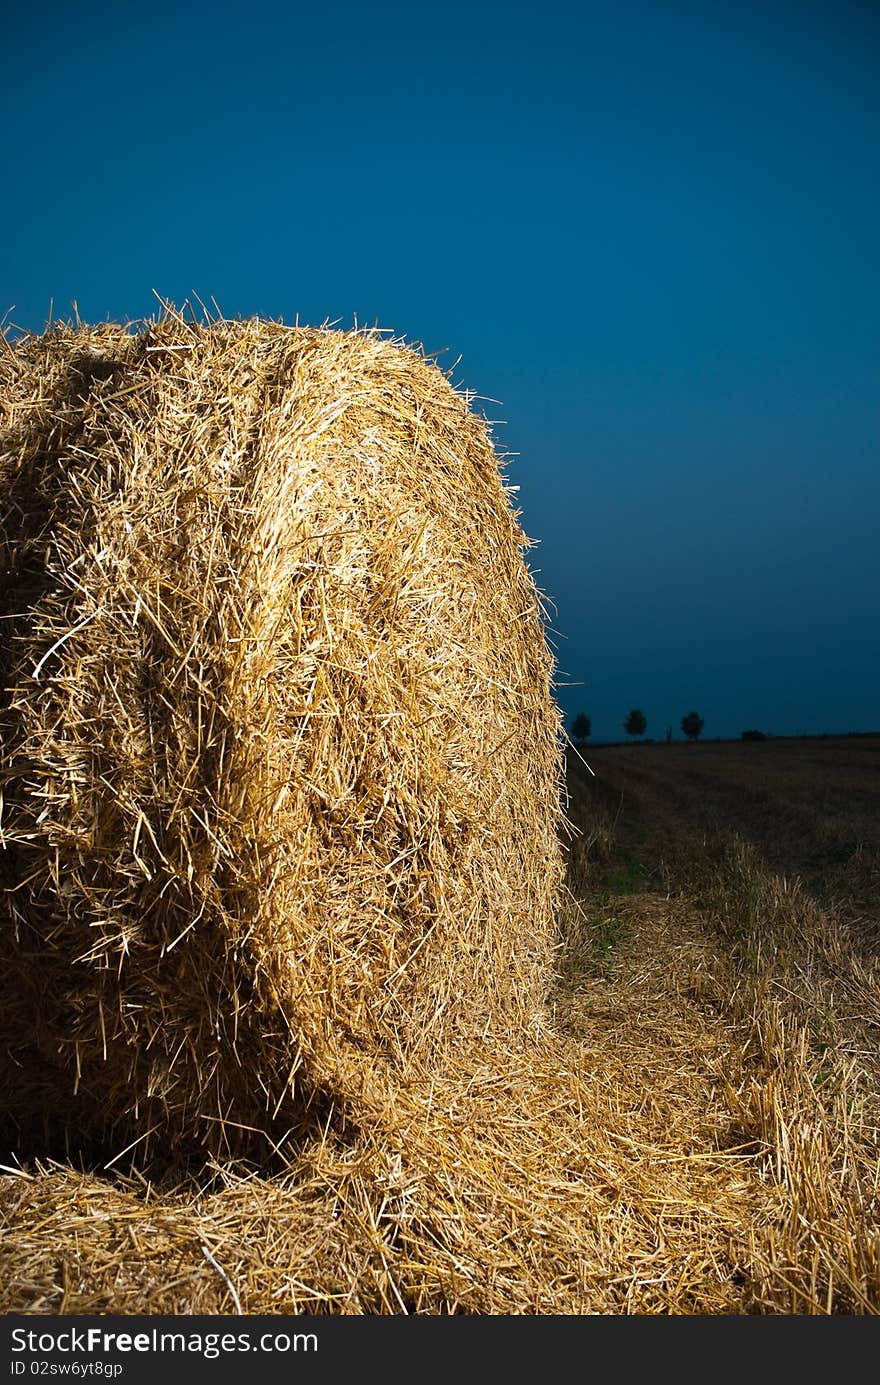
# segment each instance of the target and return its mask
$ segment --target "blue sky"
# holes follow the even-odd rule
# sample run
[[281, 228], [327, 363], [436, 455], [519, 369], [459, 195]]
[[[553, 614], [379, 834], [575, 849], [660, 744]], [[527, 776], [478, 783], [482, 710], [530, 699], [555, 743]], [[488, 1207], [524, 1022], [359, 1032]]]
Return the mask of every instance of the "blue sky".
[[754, 727], [778, 733], [880, 729], [880, 466], [880, 8], [870, 4], [651, 3], [439, 6], [274, 3], [59, 6], [7, 10], [2, 105], [6, 206], [0, 226], [0, 312], [31, 331], [77, 304], [83, 319], [137, 318], [155, 311], [154, 289], [177, 303], [195, 292], [230, 316], [254, 313], [304, 321], [374, 322], [457, 361], [455, 381], [499, 402], [482, 404], [510, 461], [539, 584], [553, 603], [562, 707], [590, 714], [595, 738], [618, 738], [628, 709], [642, 707], [657, 738], [693, 707], [704, 716], [706, 737]]

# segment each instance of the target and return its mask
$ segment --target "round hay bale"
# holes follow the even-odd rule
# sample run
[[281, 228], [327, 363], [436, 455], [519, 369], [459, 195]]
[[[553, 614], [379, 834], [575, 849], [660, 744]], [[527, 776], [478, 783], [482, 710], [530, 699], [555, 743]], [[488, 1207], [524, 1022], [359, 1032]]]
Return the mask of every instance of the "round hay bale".
[[525, 545], [486, 427], [431, 360], [378, 334], [295, 328], [260, 320], [194, 325], [170, 311], [159, 323], [55, 328], [7, 346], [2, 363], [5, 426], [0, 464], [0, 615], [2, 619], [0, 882], [7, 968], [0, 982], [0, 1096], [21, 1130], [48, 1115], [80, 1133], [230, 1149], [251, 1129], [277, 1140], [321, 1100], [368, 1087], [373, 1073], [437, 1063], [462, 1036], [525, 1030], [548, 986], [560, 874], [560, 729], [540, 601], [523, 556]]

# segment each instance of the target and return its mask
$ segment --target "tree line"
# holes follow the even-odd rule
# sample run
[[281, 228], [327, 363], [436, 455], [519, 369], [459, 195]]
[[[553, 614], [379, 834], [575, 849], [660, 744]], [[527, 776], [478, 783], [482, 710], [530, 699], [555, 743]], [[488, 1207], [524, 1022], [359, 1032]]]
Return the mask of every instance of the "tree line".
[[[627, 735], [634, 739], [643, 737], [647, 729], [647, 718], [641, 709], [635, 708], [629, 712], [622, 725]], [[690, 741], [695, 742], [701, 734], [704, 726], [704, 719], [693, 709], [683, 716], [680, 724], [682, 732]], [[581, 711], [574, 717], [571, 728], [574, 741], [583, 744], [591, 734], [591, 719]], [[667, 742], [672, 741], [672, 729], [667, 726], [666, 733]]]

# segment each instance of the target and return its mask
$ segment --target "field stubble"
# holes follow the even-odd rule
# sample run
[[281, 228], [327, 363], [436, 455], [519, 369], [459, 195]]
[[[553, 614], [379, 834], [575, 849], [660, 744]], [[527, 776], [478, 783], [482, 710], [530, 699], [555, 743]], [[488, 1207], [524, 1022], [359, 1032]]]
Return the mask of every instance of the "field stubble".
[[[877, 1204], [878, 1178], [880, 983], [876, 884], [880, 878], [879, 741], [826, 739], [762, 744], [609, 748], [590, 755], [596, 781], [576, 770], [571, 795], [589, 825], [584, 841], [602, 871], [602, 857], [636, 859], [654, 887], [634, 908], [643, 920], [648, 899], [687, 913], [706, 946], [705, 962], [690, 970], [669, 966], [670, 989], [683, 984], [727, 1029], [722, 1103], [752, 1157], [750, 1174], [779, 1199], [776, 1215], [750, 1215], [745, 1199], [738, 1240], [749, 1247], [749, 1266], [763, 1311], [797, 1313], [876, 1312], [880, 1303], [880, 1223]], [[682, 1078], [690, 1069], [695, 1104], [703, 1098], [694, 1064], [685, 1057]], [[679, 940], [682, 928], [670, 923], [670, 934]]]

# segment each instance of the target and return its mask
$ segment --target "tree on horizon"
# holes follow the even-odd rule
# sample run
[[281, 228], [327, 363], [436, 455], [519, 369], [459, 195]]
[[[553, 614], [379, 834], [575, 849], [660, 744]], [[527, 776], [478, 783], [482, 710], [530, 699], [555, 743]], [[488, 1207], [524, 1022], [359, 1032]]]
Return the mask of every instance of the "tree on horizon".
[[704, 720], [696, 711], [691, 711], [682, 718], [681, 725], [682, 730], [689, 740], [696, 741], [699, 737], [702, 731], [704, 724]]
[[574, 719], [572, 726], [572, 733], [576, 742], [582, 743], [588, 739], [591, 733], [591, 719], [581, 712]]
[[644, 735], [647, 727], [647, 721], [643, 712], [639, 709], [632, 709], [623, 724], [623, 728], [628, 736], [635, 737], [639, 737]]

